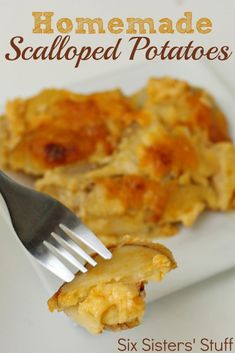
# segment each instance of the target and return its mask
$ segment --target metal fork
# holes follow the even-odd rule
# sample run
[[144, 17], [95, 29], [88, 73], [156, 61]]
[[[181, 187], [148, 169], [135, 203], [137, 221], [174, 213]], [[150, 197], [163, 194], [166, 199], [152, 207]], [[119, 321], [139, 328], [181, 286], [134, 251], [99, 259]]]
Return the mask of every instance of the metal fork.
[[47, 195], [22, 186], [11, 179], [0, 171], [0, 191], [7, 206], [15, 232], [27, 250], [45, 267], [64, 281], [69, 282], [74, 278], [74, 272], [67, 267], [73, 268], [75, 272], [80, 271], [85, 273], [87, 270], [83, 263], [83, 260], [95, 267], [96, 261], [86, 251], [81, 246], [82, 243], [106, 259], [110, 259], [113, 255], [101, 242], [81, 221], [76, 215], [58, 201]]

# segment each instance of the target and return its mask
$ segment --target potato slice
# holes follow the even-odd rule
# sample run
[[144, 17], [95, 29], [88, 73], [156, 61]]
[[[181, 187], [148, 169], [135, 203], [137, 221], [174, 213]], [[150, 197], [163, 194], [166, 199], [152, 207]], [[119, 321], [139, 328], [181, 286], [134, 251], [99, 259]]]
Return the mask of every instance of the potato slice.
[[170, 251], [160, 244], [127, 241], [109, 249], [113, 255], [111, 260], [104, 260], [98, 255], [93, 256], [98, 264], [96, 267], [86, 266], [90, 270], [84, 274], [78, 273], [72, 282], [65, 284], [49, 299], [48, 304], [50, 311], [58, 310], [63, 311], [74, 320], [93, 334], [101, 333], [104, 329], [119, 330], [134, 327], [140, 323], [144, 313], [145, 304], [144, 301], [144, 285], [147, 281], [152, 280], [160, 281], [165, 275], [168, 272], [176, 267], [176, 263]]

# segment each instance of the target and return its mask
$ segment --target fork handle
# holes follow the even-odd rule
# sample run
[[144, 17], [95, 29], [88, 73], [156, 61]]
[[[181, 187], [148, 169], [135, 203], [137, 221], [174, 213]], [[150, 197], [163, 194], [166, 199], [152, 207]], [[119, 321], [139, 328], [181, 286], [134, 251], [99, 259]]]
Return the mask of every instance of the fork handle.
[[6, 201], [7, 201], [8, 196], [9, 192], [15, 190], [13, 189], [8, 189], [10, 188], [14, 188], [15, 182], [10, 178], [2, 171], [0, 169], [0, 192], [3, 196]]
[[7, 223], [12, 227], [11, 217], [6, 203], [6, 187], [11, 181], [11, 179], [7, 177], [5, 173], [3, 173], [0, 169], [0, 214]]
[[[33, 208], [33, 200], [31, 201], [29, 197], [25, 198], [28, 193], [28, 189], [25, 187], [17, 183], [0, 170], [0, 193], [6, 205], [14, 228], [17, 234], [22, 233], [17, 231], [21, 229], [19, 229], [17, 220], [21, 220], [25, 218], [27, 219], [27, 208]], [[25, 223], [21, 221], [22, 225]], [[3, 211], [4, 214], [7, 213]]]
[[[53, 230], [55, 225], [58, 225], [58, 220], [61, 216], [61, 212], [63, 213], [65, 208], [61, 209], [61, 204], [60, 204], [48, 196], [45, 200], [45, 195], [36, 191], [19, 184], [0, 171], [0, 192], [7, 206], [15, 232], [19, 237], [27, 249], [31, 243], [35, 242], [34, 233], [36, 231], [43, 236], [44, 233], [47, 232], [48, 222], [46, 224], [44, 219], [50, 219], [50, 226]], [[32, 227], [37, 228], [36, 230], [32, 231]], [[42, 240], [38, 237], [38, 243]], [[56, 217], [52, 216], [56, 213]]]
[[0, 191], [2, 194], [6, 194], [5, 193], [7, 185], [8, 187], [10, 183], [12, 183], [11, 179], [3, 172], [0, 169]]
[[8, 225], [12, 227], [12, 224], [10, 215], [4, 199], [2, 196], [1, 192], [0, 195], [0, 217], [6, 221]]

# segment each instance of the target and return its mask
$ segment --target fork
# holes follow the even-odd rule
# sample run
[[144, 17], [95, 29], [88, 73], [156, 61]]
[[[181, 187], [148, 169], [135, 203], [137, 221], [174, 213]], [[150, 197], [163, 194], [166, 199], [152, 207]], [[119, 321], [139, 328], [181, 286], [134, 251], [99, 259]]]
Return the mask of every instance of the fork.
[[0, 170], [0, 191], [8, 209], [12, 224], [16, 234], [27, 250], [45, 267], [65, 282], [71, 281], [74, 277], [74, 272], [80, 271], [83, 273], [87, 272], [84, 262], [93, 266], [97, 265], [96, 261], [89, 255], [88, 248], [97, 253], [105, 259], [110, 259], [112, 254], [93, 233], [90, 229], [87, 228], [75, 214], [55, 199], [47, 195], [28, 188], [21, 185], [11, 179]]

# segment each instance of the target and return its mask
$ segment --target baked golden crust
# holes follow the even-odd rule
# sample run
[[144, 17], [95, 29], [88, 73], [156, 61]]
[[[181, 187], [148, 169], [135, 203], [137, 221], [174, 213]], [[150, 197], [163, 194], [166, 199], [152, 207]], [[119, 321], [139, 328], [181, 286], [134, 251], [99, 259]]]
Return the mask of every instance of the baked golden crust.
[[[172, 269], [176, 267], [175, 261], [170, 251], [163, 246], [158, 244], [128, 241], [110, 249], [113, 255], [111, 260], [105, 260], [96, 255], [94, 257], [98, 264], [95, 268], [90, 266], [88, 272], [84, 274], [78, 273], [73, 281], [64, 285], [49, 299], [48, 304], [50, 311], [54, 310], [63, 311], [81, 325], [92, 333], [101, 333], [104, 329], [117, 330], [130, 328], [139, 324], [143, 316], [145, 306], [144, 301], [144, 284], [149, 280], [160, 280]], [[122, 265], [128, 263], [128, 267]]]
[[117, 242], [127, 233], [136, 239], [170, 235], [176, 233], [180, 225], [191, 226], [203, 210], [208, 209], [225, 211], [234, 208], [235, 174], [235, 147], [229, 142], [211, 143], [203, 134], [196, 132], [192, 134], [186, 127], [178, 126], [171, 131], [160, 122], [153, 119], [152, 123], [144, 129], [139, 127], [132, 128], [119, 146], [118, 151], [101, 165], [93, 170], [82, 172], [75, 166], [68, 168], [61, 168], [46, 173], [44, 178], [37, 182], [36, 186], [39, 190], [50, 194], [59, 199], [78, 214], [88, 226], [108, 244]]
[[[31, 173], [44, 173], [44, 177], [35, 186], [40, 190], [48, 193], [60, 200], [79, 215], [86, 224], [108, 244], [118, 242], [127, 232], [134, 238], [148, 238], [176, 233], [180, 225], [191, 226], [204, 209], [221, 210], [229, 210], [235, 208], [235, 166], [235, 157], [234, 146], [230, 140], [225, 117], [213, 99], [206, 91], [191, 86], [186, 82], [169, 78], [150, 79], [146, 87], [129, 98], [125, 98], [118, 90], [84, 96], [61, 90], [47, 90], [35, 97], [25, 101], [17, 100], [8, 105], [5, 117], [1, 122], [3, 139], [10, 143], [0, 145], [0, 161], [5, 160], [10, 167], [17, 169], [21, 168]], [[65, 159], [61, 158], [61, 149], [52, 147], [61, 143], [69, 151]], [[36, 150], [27, 144], [30, 139]], [[50, 150], [52, 146], [45, 163], [45, 152]], [[101, 126], [100, 133], [96, 134], [97, 126]], [[87, 167], [81, 166], [81, 157]], [[84, 129], [90, 133], [80, 133]]]
[[36, 96], [25, 100], [17, 99], [7, 103], [4, 128], [7, 132], [8, 138], [0, 142], [5, 145], [5, 163], [10, 169], [21, 170], [31, 174], [41, 174], [47, 170], [62, 165], [66, 165], [75, 162], [88, 162], [96, 160], [112, 153], [120, 139], [123, 129], [137, 116], [133, 114], [134, 110], [127, 98], [123, 96], [121, 92], [117, 90], [87, 95], [76, 94], [65, 90], [45, 90]]
[[48, 89], [29, 99], [16, 99], [6, 104], [6, 111], [1, 128], [5, 130], [5, 138], [1, 137], [1, 159], [9, 169], [22, 170], [31, 174], [42, 174], [47, 170], [59, 166], [66, 165], [76, 162], [93, 162], [114, 152], [126, 127], [134, 121], [145, 123], [145, 111], [154, 113], [157, 119], [163, 121], [165, 126], [172, 128], [179, 125], [187, 127], [191, 132], [200, 131], [207, 135], [212, 142], [228, 141], [229, 137], [226, 120], [223, 114], [211, 96], [204, 90], [192, 87], [187, 82], [166, 78], [150, 79], [146, 87], [129, 98], [123, 96], [119, 90], [115, 90], [87, 95], [76, 94], [65, 90]]
[[157, 119], [163, 122], [168, 128], [173, 129], [177, 126], [186, 126], [191, 133], [199, 132], [202, 133], [213, 143], [226, 141], [230, 140], [226, 118], [211, 95], [205, 90], [192, 86], [188, 83], [186, 81], [178, 80], [168, 77], [161, 78], [150, 78], [146, 86], [146, 87], [132, 95], [133, 103], [141, 109], [144, 110], [150, 111], [156, 115]]

